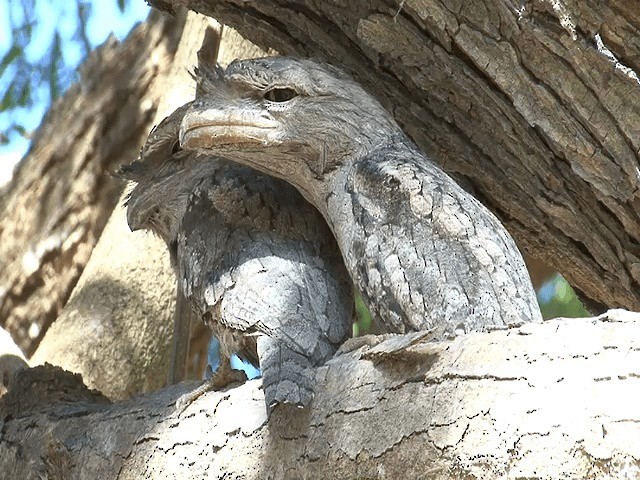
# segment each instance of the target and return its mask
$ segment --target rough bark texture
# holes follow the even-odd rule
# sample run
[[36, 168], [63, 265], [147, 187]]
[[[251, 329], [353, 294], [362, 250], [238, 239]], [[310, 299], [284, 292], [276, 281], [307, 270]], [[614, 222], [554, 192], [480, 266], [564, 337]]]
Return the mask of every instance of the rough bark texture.
[[135, 157], [144, 136], [148, 132], [158, 105], [159, 94], [150, 92], [151, 85], [165, 78], [178, 41], [181, 25], [174, 19], [155, 13], [151, 22], [140, 25], [122, 45], [112, 38], [90, 55], [81, 70], [81, 79], [53, 106], [36, 135], [28, 155], [20, 165], [9, 189], [0, 199], [0, 322], [28, 355], [32, 354], [52, 321], [57, 317], [76, 283], [118, 199], [123, 183], [114, 182], [107, 173], [124, 161]]
[[[308, 412], [276, 409], [268, 425], [259, 380], [227, 392], [206, 394], [179, 416], [172, 405], [192, 387], [183, 384], [112, 407], [73, 378], [50, 369], [26, 370], [1, 404], [0, 470], [19, 478], [320, 478], [634, 478], [640, 475], [639, 426], [640, 319], [624, 320], [561, 320], [509, 330], [462, 336], [454, 340], [411, 347], [394, 358], [370, 356], [379, 363], [344, 355], [317, 371], [318, 394]], [[524, 248], [538, 256], [548, 256], [574, 284], [599, 302], [638, 307], [638, 204], [636, 184], [638, 126], [637, 82], [593, 46], [592, 37], [596, 31], [619, 60], [638, 71], [638, 15], [620, 2], [606, 5], [593, 2], [527, 4], [519, 16], [517, 4], [468, 2], [446, 6], [430, 2], [309, 2], [219, 2], [216, 12], [253, 39], [286, 53], [311, 54], [347, 68], [386, 104], [416, 140], [448, 170], [468, 177], [482, 199], [497, 211]], [[141, 302], [126, 312], [150, 315], [143, 301], [148, 298], [158, 307], [172, 303], [162, 291], [146, 285], [137, 300], [135, 278], [144, 270], [129, 270], [121, 297], [112, 293], [109, 298], [122, 302], [103, 309], [102, 296], [84, 293], [90, 320], [111, 319], [111, 311]], [[105, 242], [127, 242], [123, 211]], [[158, 332], [129, 329], [136, 342]], [[214, 12], [213, 2], [193, 2], [192, 6]], [[181, 86], [160, 83], [166, 93]], [[165, 339], [172, 313], [166, 312]], [[69, 347], [89, 340], [88, 333]], [[110, 259], [123, 254], [113, 247]]]
[[[169, 264], [166, 248], [160, 239], [140, 232], [131, 233], [126, 223], [125, 210], [118, 207], [114, 211], [71, 298], [60, 316], [48, 332], [32, 359], [32, 364], [40, 364], [46, 361], [83, 375], [86, 383], [92, 388], [97, 388], [111, 399], [127, 398], [136, 393], [158, 389], [166, 382], [171, 350], [172, 329], [175, 306], [175, 280]], [[142, 56], [158, 68], [166, 69], [163, 78], [157, 78], [149, 95], [159, 101], [154, 123], [158, 123], [163, 117], [182, 104], [194, 98], [195, 85], [188, 72], [196, 62], [196, 52], [200, 48], [206, 27], [212, 23], [219, 32], [220, 26], [209, 18], [191, 14], [174, 38], [174, 50], [170, 56], [167, 51], [155, 49]], [[240, 37], [229, 29], [220, 46], [220, 56], [224, 55], [229, 42], [237, 43], [235, 53], [249, 55], [257, 50], [252, 44], [238, 42]], [[170, 379], [182, 378], [184, 358], [177, 358], [169, 375]], [[119, 164], [129, 163], [134, 157], [120, 157]], [[144, 141], [144, 136], [138, 140], [140, 146]], [[177, 326], [179, 331], [181, 322], [178, 318]]]
[[228, 24], [260, 46], [274, 48], [284, 54], [316, 57], [344, 68], [379, 98], [416, 142], [448, 172], [467, 180], [479, 198], [499, 215], [522, 249], [558, 269], [570, 283], [594, 303], [640, 309], [640, 199], [638, 162], [640, 145], [640, 86], [638, 81], [640, 20], [634, 5], [623, 2], [532, 1], [442, 2], [415, 0], [360, 2], [208, 0], [171, 0], [162, 4], [183, 5]]
[[[86, 391], [76, 379], [48, 370], [22, 372], [13, 391], [0, 403], [4, 420], [0, 450], [0, 471], [15, 471], [15, 478], [33, 478], [44, 471], [52, 478], [232, 478], [255, 479], [290, 478], [599, 478], [636, 478], [640, 473], [639, 427], [640, 413], [637, 402], [640, 391], [640, 316], [619, 310], [599, 319], [561, 319], [514, 329], [461, 336], [452, 341], [420, 343], [396, 350], [396, 342], [407, 338], [393, 338], [366, 352], [340, 356], [317, 370], [317, 394], [310, 410], [276, 409], [267, 425], [259, 379], [225, 392], [207, 393], [179, 415], [172, 404], [190, 387], [183, 384], [124, 403], [108, 405], [99, 396]], [[41, 377], [54, 386], [40, 404], [20, 402], [23, 387], [42, 392]]]
[[[98, 388], [110, 398], [126, 398], [137, 392], [159, 389], [166, 382], [175, 300], [175, 281], [164, 246], [160, 240], [150, 235], [130, 232], [126, 222], [124, 209], [117, 206], [113, 212], [67, 305], [45, 336], [32, 359], [32, 365], [47, 361], [82, 375], [90, 388]], [[176, 103], [187, 101], [193, 94], [194, 86], [184, 65], [195, 60], [195, 52], [200, 44], [208, 19], [193, 14], [186, 27], [184, 14], [174, 19], [167, 17], [153, 17], [146, 30], [137, 33], [145, 38], [146, 48], [138, 46], [139, 65], [121, 64], [116, 52], [113, 60], [126, 70], [132, 81], [140, 83], [145, 71], [161, 71], [145, 89], [149, 104], [153, 104], [156, 122], [172, 109]], [[135, 147], [117, 157], [115, 165], [128, 163], [137, 157], [137, 153], [152, 125], [153, 115], [135, 140]], [[163, 31], [162, 26], [169, 21], [174, 31]], [[111, 183], [124, 183], [109, 177]], [[172, 95], [165, 95], [169, 88]]]

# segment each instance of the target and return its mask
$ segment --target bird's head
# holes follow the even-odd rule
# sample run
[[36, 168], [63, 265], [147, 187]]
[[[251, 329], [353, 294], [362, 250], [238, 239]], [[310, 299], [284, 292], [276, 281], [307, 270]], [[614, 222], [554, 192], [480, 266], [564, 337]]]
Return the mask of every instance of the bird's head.
[[308, 186], [299, 184], [305, 179], [322, 179], [329, 173], [376, 148], [399, 130], [397, 124], [377, 101], [348, 76], [336, 68], [310, 60], [285, 57], [266, 58], [234, 61], [225, 69], [200, 64], [196, 72], [197, 85], [196, 99], [183, 118], [180, 135], [182, 148], [205, 150], [221, 155], [290, 181], [304, 191]]
[[184, 151], [178, 142], [180, 123], [190, 104], [185, 104], [166, 118], [152, 130], [140, 152], [139, 159], [128, 165], [124, 165], [115, 174], [136, 183], [127, 197], [127, 221], [132, 231], [143, 229], [149, 229], [169, 244], [175, 241], [181, 220], [186, 210], [189, 196], [196, 184], [203, 176], [208, 167], [207, 162], [192, 162], [196, 153]]

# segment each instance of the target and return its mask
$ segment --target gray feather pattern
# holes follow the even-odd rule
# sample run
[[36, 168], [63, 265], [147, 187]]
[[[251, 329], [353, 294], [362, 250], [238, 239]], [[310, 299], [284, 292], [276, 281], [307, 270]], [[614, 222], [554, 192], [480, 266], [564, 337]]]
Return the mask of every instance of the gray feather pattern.
[[[389, 333], [431, 329], [437, 339], [464, 332], [542, 319], [524, 261], [514, 242], [497, 218], [449, 177], [415, 146], [385, 109], [358, 84], [334, 68], [306, 59], [271, 57], [261, 59], [237, 60], [211, 78], [198, 80], [210, 86], [184, 116], [181, 131], [182, 148], [217, 154], [285, 180], [295, 187], [324, 215], [336, 238], [348, 270], [368, 306]], [[299, 94], [279, 103], [263, 93], [273, 88], [287, 88]]]
[[266, 403], [269, 409], [279, 402], [289, 402], [301, 406], [307, 406], [313, 397], [314, 368], [326, 362], [351, 332], [353, 301], [351, 284], [333, 236], [319, 212], [304, 200], [297, 191], [286, 183], [214, 157], [183, 151], [173, 152], [178, 136], [179, 124], [187, 106], [177, 110], [152, 131], [135, 168], [122, 168], [123, 174], [138, 181], [130, 196], [127, 215], [131, 229], [149, 229], [164, 239], [170, 249], [180, 288], [193, 309], [211, 328], [220, 341], [223, 365], [233, 353], [261, 366]]

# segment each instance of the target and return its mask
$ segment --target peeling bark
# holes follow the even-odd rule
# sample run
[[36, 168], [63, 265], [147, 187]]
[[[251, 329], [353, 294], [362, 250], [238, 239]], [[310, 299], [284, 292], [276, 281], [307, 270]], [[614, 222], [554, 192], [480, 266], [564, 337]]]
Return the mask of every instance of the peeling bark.
[[[178, 415], [174, 401], [195, 387], [185, 383], [114, 405], [73, 377], [49, 367], [21, 371], [0, 404], [0, 470], [19, 478], [382, 478], [633, 478], [639, 476], [640, 318], [619, 311], [598, 319], [556, 320], [515, 329], [465, 335], [450, 341], [419, 344], [388, 354], [392, 340], [366, 351], [342, 355], [316, 371], [316, 396], [310, 410], [277, 408], [267, 423], [260, 380], [227, 391], [207, 393]], [[430, 1], [364, 2], [162, 0], [163, 5], [186, 4], [238, 27], [248, 38], [285, 53], [319, 57], [346, 68], [387, 106], [410, 134], [449, 172], [468, 181], [480, 198], [497, 212], [524, 250], [556, 266], [577, 287], [595, 302], [640, 309], [640, 229], [637, 178], [640, 122], [638, 112], [638, 13], [623, 2], [531, 2], [523, 6], [505, 1], [438, 4]], [[167, 352], [172, 310], [172, 284], [144, 285], [141, 272], [153, 279], [161, 269], [157, 264], [122, 270], [113, 276], [127, 281], [100, 285], [99, 271], [124, 256], [118, 242], [127, 242], [123, 212], [115, 212], [114, 227], [102, 241], [115, 247], [96, 250], [96, 262], [78, 291], [82, 301], [70, 307], [56, 334], [62, 340], [82, 318], [85, 326], [112, 326], [115, 311], [131, 321], [111, 336], [90, 328], [67, 344], [52, 342], [51, 352], [77, 347], [77, 360], [87, 366], [86, 382], [98, 370], [111, 371], [96, 383], [126, 394], [160, 385], [165, 378], [161, 354], [147, 355], [145, 340], [163, 340]], [[154, 359], [157, 372], [122, 355], [107, 363], [106, 343], [126, 348], [131, 340], [133, 358]], [[0, 275], [17, 275], [25, 250], [13, 247], [10, 265]], [[38, 166], [31, 175], [24, 166], [17, 181], [39, 189]], [[162, 331], [136, 320], [152, 317], [163, 309]], [[172, 94], [188, 85], [158, 82], [158, 88]], [[30, 246], [24, 224], [15, 227], [14, 236]], [[3, 212], [25, 212], [19, 201], [9, 200]], [[138, 374], [118, 384], [121, 368]], [[78, 348], [98, 337], [89, 356]], [[62, 164], [54, 154], [44, 173]], [[67, 148], [99, 149], [81, 141]], [[9, 228], [3, 223], [0, 234], [2, 248]], [[44, 207], [33, 208], [58, 225]], [[65, 274], [58, 273], [63, 291], [69, 283]], [[247, 55], [224, 46], [230, 57]], [[122, 108], [122, 97], [113, 98], [113, 108]], [[166, 110], [177, 105], [165, 94]], [[176, 66], [186, 72], [194, 60]], [[60, 239], [60, 230], [50, 229], [48, 234]], [[65, 199], [64, 189], [50, 199]]]
[[640, 61], [640, 20], [636, 7], [621, 1], [611, 3], [537, 0], [523, 4], [506, 0], [482, 2], [443, 2], [408, 0], [364, 2], [295, 0], [288, 1], [204, 0], [170, 0], [161, 4], [186, 6], [229, 25], [260, 46], [271, 47], [284, 54], [317, 57], [344, 68], [379, 98], [416, 142], [448, 172], [466, 181], [485, 204], [495, 211], [524, 251], [555, 268], [593, 304], [640, 309], [640, 169], [640, 86], [637, 75]]
[[[640, 392], [640, 315], [622, 311], [611, 311], [599, 318], [554, 320], [513, 329], [464, 335], [450, 341], [423, 343], [397, 349], [398, 338], [389, 339], [370, 350], [341, 355], [316, 371], [316, 396], [309, 410], [276, 408], [268, 423], [259, 379], [224, 392], [209, 392], [179, 414], [173, 403], [194, 385], [182, 384], [123, 403], [107, 405], [99, 397], [89, 402], [86, 389], [76, 386], [81, 398], [74, 401], [49, 390], [49, 398], [41, 406], [20, 407], [20, 388], [38, 389], [38, 374], [28, 369], [31, 382], [21, 381], [0, 404], [4, 420], [0, 450], [0, 470], [16, 472], [16, 478], [33, 478], [36, 472], [51, 472], [51, 465], [63, 464], [61, 478], [241, 478], [245, 479], [298, 478], [616, 478], [640, 476], [640, 451], [636, 440], [640, 434], [640, 409], [636, 401]], [[52, 383], [69, 386], [72, 379]], [[51, 386], [51, 372], [42, 373]]]

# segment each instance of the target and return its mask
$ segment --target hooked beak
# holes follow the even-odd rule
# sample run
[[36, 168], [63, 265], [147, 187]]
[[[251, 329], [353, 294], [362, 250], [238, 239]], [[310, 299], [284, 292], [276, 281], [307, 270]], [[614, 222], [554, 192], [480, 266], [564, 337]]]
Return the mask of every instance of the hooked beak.
[[248, 106], [220, 109], [215, 107], [209, 108], [190, 108], [183, 118], [180, 130], [180, 146], [186, 149], [213, 149], [220, 145], [255, 143], [267, 143], [277, 135], [278, 122], [266, 111]]
[[144, 196], [131, 196], [128, 202], [126, 215], [128, 225], [131, 231], [135, 231], [148, 228], [148, 223], [149, 219], [154, 213], [154, 209], [157, 214], [157, 207], [147, 208], [144, 204]]

